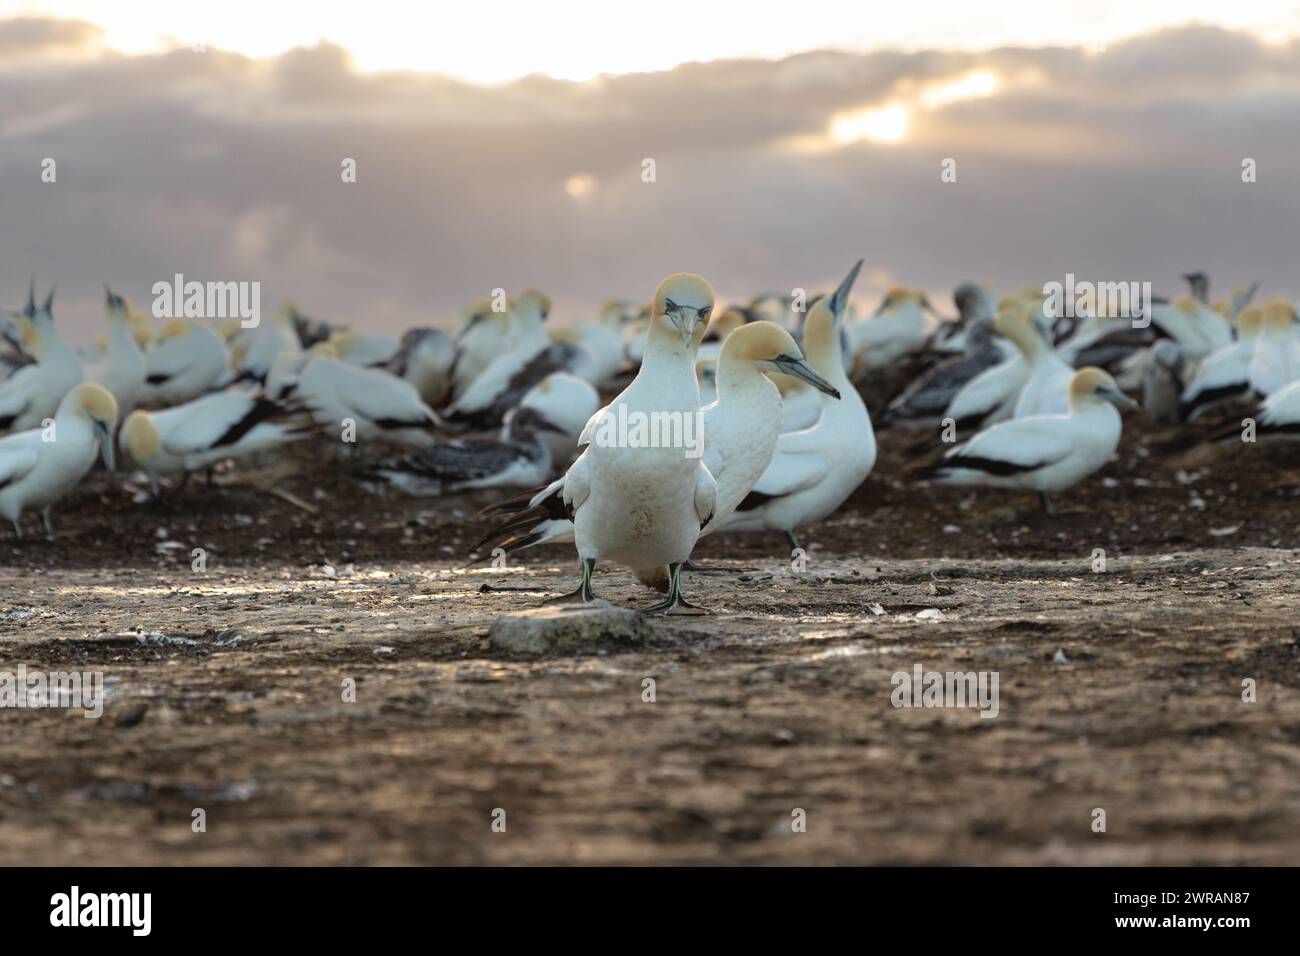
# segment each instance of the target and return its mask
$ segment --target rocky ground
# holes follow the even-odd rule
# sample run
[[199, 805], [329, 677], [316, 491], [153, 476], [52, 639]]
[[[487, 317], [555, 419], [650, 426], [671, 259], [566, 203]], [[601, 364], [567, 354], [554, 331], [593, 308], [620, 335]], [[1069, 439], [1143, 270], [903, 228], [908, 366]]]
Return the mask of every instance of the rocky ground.
[[[1058, 503], [1069, 513], [1041, 516], [1028, 496], [919, 488], [906, 479], [917, 435], [885, 433], [877, 471], [834, 519], [805, 530], [803, 571], [778, 535], [714, 537], [697, 555], [736, 573], [690, 577], [689, 596], [717, 612], [706, 618], [655, 620], [638, 637], [536, 655], [498, 648], [487, 638], [493, 621], [576, 584], [571, 551], [546, 548], [501, 568], [463, 565], [483, 499], [436, 502], [368, 495], [320, 449], [301, 448], [294, 461], [230, 473], [157, 506], [140, 501], [139, 486], [97, 475], [56, 515], [57, 541], [0, 539], [0, 669], [102, 671], [109, 696], [98, 721], [75, 709], [0, 709], [0, 863], [182, 864], [479, 863], [1295, 863], [1300, 841], [1300, 446], [1233, 445], [1207, 452], [1182, 431], [1152, 432], [1132, 423], [1117, 461]], [[998, 716], [967, 708], [894, 708], [892, 674], [922, 670], [998, 673]], [[596, 576], [596, 591], [616, 605], [642, 607], [659, 599], [613, 568]], [[192, 569], [192, 549], [203, 548], [206, 569]]]

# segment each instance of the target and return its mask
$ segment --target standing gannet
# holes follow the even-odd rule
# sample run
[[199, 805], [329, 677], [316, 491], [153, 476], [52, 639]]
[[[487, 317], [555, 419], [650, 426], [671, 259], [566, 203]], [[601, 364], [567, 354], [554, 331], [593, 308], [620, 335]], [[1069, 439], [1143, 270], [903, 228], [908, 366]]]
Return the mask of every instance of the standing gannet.
[[1263, 311], [1260, 307], [1250, 306], [1243, 309], [1237, 321], [1238, 340], [1210, 354], [1201, 364], [1181, 395], [1179, 411], [1182, 418], [1190, 421], [1216, 405], [1251, 396], [1250, 367], [1256, 343], [1262, 330], [1264, 319]]
[[[592, 418], [580, 439], [589, 446], [564, 476], [563, 502], [573, 515], [575, 542], [582, 565], [582, 580], [576, 592], [553, 600], [592, 602], [591, 575], [597, 561], [609, 560], [631, 567], [642, 581], [658, 581], [667, 566], [669, 598], [647, 611], [659, 613], [702, 613], [681, 597], [680, 572], [701, 532], [714, 515], [718, 485], [688, 440], [688, 431], [702, 431], [694, 361], [714, 303], [713, 289], [704, 278], [683, 272], [664, 279], [656, 291], [641, 367], [634, 379], [611, 404]], [[664, 425], [676, 422], [678, 440], [664, 441]], [[694, 443], [704, 442], [700, 433]]]
[[176, 405], [192, 400], [210, 389], [229, 373], [228, 355], [224, 341], [213, 329], [204, 324], [184, 319], [172, 319], [165, 323], [160, 331], [155, 345], [146, 355], [146, 382], [142, 403], [155, 407]]
[[413, 496], [432, 497], [478, 489], [532, 487], [549, 480], [553, 461], [549, 445], [542, 439], [545, 434], [562, 434], [562, 428], [546, 420], [536, 409], [519, 407], [508, 411], [498, 438], [455, 441], [427, 448], [397, 460], [381, 462], [360, 475], [372, 485], [382, 482]]
[[1027, 312], [1008, 312], [998, 317], [996, 328], [1001, 335], [1012, 341], [1024, 357], [1027, 368], [1027, 377], [1017, 397], [1012, 413], [1014, 417], [1064, 413], [1067, 409], [1067, 388], [1075, 370], [1052, 350], [1039, 328]]
[[1300, 377], [1300, 338], [1297, 334], [1295, 307], [1283, 300], [1275, 300], [1264, 305], [1262, 329], [1252, 356], [1249, 373], [1251, 387], [1261, 396], [1267, 396]]
[[496, 358], [505, 353], [510, 348], [511, 313], [508, 308], [496, 309], [492, 300], [484, 299], [467, 306], [464, 311], [465, 319], [454, 337], [458, 355], [452, 374], [451, 396], [460, 396]]
[[868, 411], [844, 368], [840, 322], [862, 263], [860, 259], [830, 297], [820, 300], [810, 309], [804, 324], [804, 352], [811, 367], [842, 397], [837, 401], [824, 396], [821, 416], [809, 428], [780, 434], [769, 466], [721, 530], [785, 532], [793, 548], [798, 548], [796, 528], [821, 520], [835, 511], [870, 473], [876, 459], [876, 443]]
[[1190, 369], [1195, 369], [1201, 360], [1232, 342], [1232, 329], [1227, 319], [1196, 298], [1182, 297], [1169, 303], [1154, 305], [1151, 310], [1151, 322], [1177, 342]]
[[350, 437], [359, 442], [384, 439], [419, 448], [432, 446], [435, 441], [435, 431], [440, 423], [436, 414], [422, 401], [414, 385], [383, 370], [357, 366], [337, 358], [331, 345], [327, 342], [314, 345], [300, 375], [294, 395], [307, 409], [325, 433], [336, 439]]
[[21, 515], [27, 509], [40, 509], [46, 534], [53, 536], [50, 514], [51, 507], [80, 481], [90, 469], [95, 459], [97, 442], [106, 467], [111, 471], [114, 466], [112, 434], [117, 420], [116, 402], [111, 393], [98, 384], [86, 383], [73, 387], [60, 401], [51, 426], [32, 429], [0, 438], [0, 512], [11, 521], [18, 539], [22, 539]]
[[135, 339], [124, 299], [105, 286], [109, 330], [106, 342], [106, 348], [102, 361], [85, 368], [85, 380], [102, 385], [113, 394], [117, 402], [119, 415], [126, 415], [136, 406], [143, 396], [145, 388], [146, 360]]
[[[716, 367], [718, 398], [702, 409], [704, 428], [704, 463], [718, 484], [714, 519], [702, 531], [701, 538], [718, 530], [751, 490], [770, 464], [780, 433], [782, 394], [771, 378], [793, 376], [837, 400], [841, 393], [807, 363], [790, 333], [771, 320], [760, 320], [741, 327], [725, 340]], [[509, 515], [508, 519], [484, 538], [481, 544], [496, 537], [506, 552], [550, 542], [572, 540], [574, 526], [562, 503], [564, 479], [560, 479], [527, 500], [511, 499], [485, 510], [484, 514]]]
[[18, 432], [37, 427], [54, 413], [69, 390], [84, 380], [82, 364], [74, 349], [66, 343], [55, 327], [52, 316], [53, 288], [41, 308], [35, 306], [34, 285], [29, 291], [29, 299], [22, 313], [31, 330], [30, 351], [36, 362], [18, 368], [0, 384], [0, 432]]
[[[959, 429], [981, 426], [1003, 420], [1012, 416], [1016, 403], [1029, 376], [1029, 364], [1021, 348], [1008, 345], [1005, 359], [981, 372], [961, 387], [953, 397], [944, 412], [944, 418], [951, 418]], [[1001, 335], [1003, 329], [1012, 324], [1019, 325], [1023, 320], [1024, 304], [1016, 298], [1004, 298], [999, 304], [998, 316], [993, 328]]]
[[509, 348], [494, 358], [455, 398], [441, 413], [444, 421], [468, 427], [488, 428], [497, 426], [506, 410], [516, 404], [525, 392], [551, 372], [569, 370], [584, 350], [568, 342], [551, 342], [544, 325], [550, 310], [550, 300], [540, 292], [528, 289], [512, 303]]
[[1114, 406], [1133, 409], [1137, 405], [1121, 392], [1113, 377], [1099, 368], [1086, 368], [1076, 372], [1069, 383], [1069, 410], [1064, 414], [1030, 416], [997, 423], [947, 452], [940, 462], [922, 471], [921, 476], [942, 484], [975, 485], [1038, 491], [1044, 510], [1051, 511], [1050, 495], [1067, 489], [1104, 466], [1117, 449], [1123, 423]]
[[189, 474], [230, 458], [240, 457], [302, 439], [313, 430], [302, 409], [269, 399], [232, 392], [220, 392], [162, 411], [135, 410], [125, 419], [119, 439], [120, 448], [148, 475], [155, 498], [160, 495], [159, 475]]

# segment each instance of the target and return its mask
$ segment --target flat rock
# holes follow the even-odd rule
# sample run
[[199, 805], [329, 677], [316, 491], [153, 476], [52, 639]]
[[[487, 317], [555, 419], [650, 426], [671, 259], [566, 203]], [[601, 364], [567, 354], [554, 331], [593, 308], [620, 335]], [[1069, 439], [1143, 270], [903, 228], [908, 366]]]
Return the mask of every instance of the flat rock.
[[615, 607], [602, 599], [587, 605], [562, 605], [546, 606], [500, 616], [493, 624], [489, 633], [489, 642], [493, 647], [507, 652], [538, 655], [621, 648], [626, 646], [643, 644], [653, 636], [653, 629], [641, 614], [629, 609]]

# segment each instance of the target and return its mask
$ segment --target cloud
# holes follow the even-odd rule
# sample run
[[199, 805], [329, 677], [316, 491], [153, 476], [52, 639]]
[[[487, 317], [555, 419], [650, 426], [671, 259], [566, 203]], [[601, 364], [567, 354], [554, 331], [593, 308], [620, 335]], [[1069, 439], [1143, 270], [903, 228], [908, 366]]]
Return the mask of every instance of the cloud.
[[[553, 293], [557, 317], [588, 317], [606, 296], [645, 298], [664, 274], [685, 269], [704, 273], [726, 297], [769, 289], [826, 288], [862, 255], [870, 273], [942, 293], [969, 277], [1009, 290], [1064, 277], [1150, 281], [1176, 292], [1179, 272], [1206, 267], [1219, 284], [1261, 278], [1267, 292], [1297, 292], [1293, 258], [1300, 207], [1292, 159], [1300, 145], [1300, 44], [1271, 46], [1220, 28], [1193, 26], [1140, 36], [1099, 53], [1068, 48], [801, 54], [778, 61], [724, 60], [573, 84], [537, 76], [490, 88], [419, 72], [358, 73], [344, 50], [326, 42], [261, 61], [219, 50], [61, 60], [0, 70], [0, 185], [6, 197], [0, 243], [0, 305], [19, 303], [31, 274], [60, 283], [61, 320], [85, 337], [100, 324], [99, 283], [107, 279], [143, 304], [151, 284], [179, 272], [194, 279], [261, 280], [265, 306], [287, 300], [328, 318], [382, 330], [454, 322], [461, 304], [498, 288], [537, 286]], [[826, 132], [837, 113], [889, 103], [907, 110], [907, 136], [898, 144], [832, 142]], [[76, 20], [0, 20], [0, 49], [93, 46], [96, 29]], [[994, 95], [935, 98], [925, 91], [986, 70], [1000, 79]], [[1259, 181], [1242, 183], [1241, 162], [1254, 158]], [[57, 182], [41, 182], [41, 161], [57, 161]], [[939, 178], [944, 158], [956, 159], [956, 183]], [[341, 163], [356, 160], [357, 182], [342, 182]], [[645, 159], [654, 159], [655, 182], [642, 181]]]
[[73, 53], [88, 50], [97, 44], [103, 33], [101, 28], [84, 20], [37, 17], [16, 17], [0, 21], [0, 59], [11, 62], [17, 59], [44, 55]]

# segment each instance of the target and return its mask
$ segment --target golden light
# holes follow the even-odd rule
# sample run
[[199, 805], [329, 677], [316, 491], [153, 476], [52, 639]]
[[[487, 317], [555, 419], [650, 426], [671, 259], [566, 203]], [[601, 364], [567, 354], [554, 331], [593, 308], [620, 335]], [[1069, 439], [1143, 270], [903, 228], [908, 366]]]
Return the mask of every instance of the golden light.
[[578, 173], [568, 177], [565, 181], [564, 188], [568, 195], [577, 200], [585, 199], [595, 192], [600, 182], [594, 175], [586, 173]]
[[998, 75], [989, 69], [971, 71], [958, 79], [929, 86], [921, 95], [921, 104], [928, 109], [935, 109], [962, 100], [987, 97], [996, 94], [1001, 84]]
[[908, 108], [902, 104], [895, 103], [884, 106], [868, 108], [848, 113], [838, 114], [833, 118], [830, 127], [830, 136], [835, 143], [844, 144], [865, 140], [886, 144], [902, 142], [907, 133], [909, 114]]

